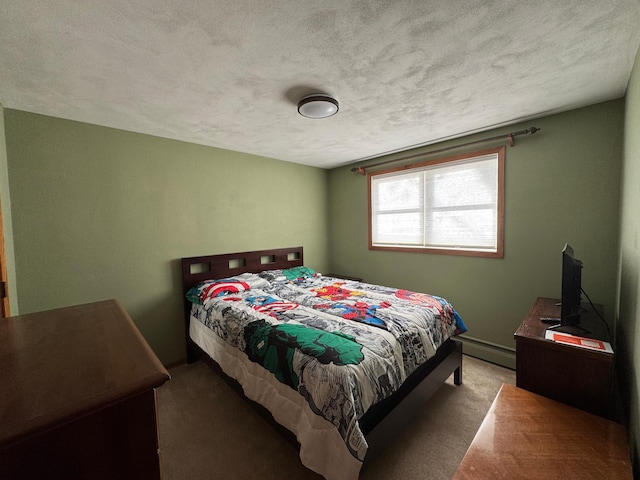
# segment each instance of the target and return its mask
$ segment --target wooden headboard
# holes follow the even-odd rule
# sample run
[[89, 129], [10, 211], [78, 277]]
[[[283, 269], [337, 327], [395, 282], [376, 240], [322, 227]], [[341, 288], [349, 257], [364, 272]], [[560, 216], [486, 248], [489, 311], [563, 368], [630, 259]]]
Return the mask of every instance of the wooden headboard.
[[189, 337], [189, 325], [191, 304], [185, 297], [186, 292], [192, 287], [202, 281], [212, 279], [221, 279], [244, 273], [258, 273], [265, 270], [284, 269], [303, 265], [303, 246], [286, 248], [201, 256], [196, 257], [182, 258], [182, 292], [185, 309], [185, 319], [187, 343], [187, 358], [189, 362], [195, 361], [193, 343]]
[[293, 247], [276, 249], [212, 255], [186, 258], [182, 258], [182, 272], [183, 294], [196, 284], [204, 280], [225, 278], [244, 273], [257, 273], [261, 271], [275, 269], [284, 269], [303, 265], [303, 247]]

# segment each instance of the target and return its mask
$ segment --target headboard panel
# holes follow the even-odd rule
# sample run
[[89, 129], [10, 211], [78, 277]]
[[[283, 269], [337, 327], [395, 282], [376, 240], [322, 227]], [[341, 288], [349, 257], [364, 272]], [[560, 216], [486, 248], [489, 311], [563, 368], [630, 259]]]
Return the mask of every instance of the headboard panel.
[[187, 361], [190, 363], [196, 360], [198, 348], [189, 336], [189, 327], [191, 304], [185, 297], [186, 292], [198, 283], [205, 280], [226, 278], [248, 272], [255, 273], [266, 270], [277, 269], [284, 269], [304, 265], [303, 252], [303, 247], [296, 247], [203, 256], [182, 258], [182, 290], [185, 314], [185, 322], [187, 350]]
[[183, 293], [185, 293], [192, 287], [203, 280], [224, 278], [248, 272], [255, 273], [266, 270], [275, 269], [284, 269], [303, 265], [303, 246], [286, 248], [204, 256], [184, 258], [182, 260], [182, 271]]

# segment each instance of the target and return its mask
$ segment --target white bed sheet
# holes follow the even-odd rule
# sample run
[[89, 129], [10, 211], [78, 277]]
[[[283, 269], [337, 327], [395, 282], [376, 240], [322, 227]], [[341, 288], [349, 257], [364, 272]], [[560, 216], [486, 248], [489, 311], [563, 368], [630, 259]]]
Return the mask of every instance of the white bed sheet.
[[334, 425], [312, 411], [304, 397], [288, 386], [280, 382], [268, 371], [261, 366], [249, 360], [245, 353], [225, 343], [212, 331], [191, 315], [190, 322], [190, 336], [193, 341], [218, 363], [225, 373], [239, 382], [248, 398], [257, 402], [269, 410], [277, 422], [295, 434], [300, 446], [300, 459], [306, 467], [322, 475], [328, 480], [357, 480], [362, 463], [349, 452]]

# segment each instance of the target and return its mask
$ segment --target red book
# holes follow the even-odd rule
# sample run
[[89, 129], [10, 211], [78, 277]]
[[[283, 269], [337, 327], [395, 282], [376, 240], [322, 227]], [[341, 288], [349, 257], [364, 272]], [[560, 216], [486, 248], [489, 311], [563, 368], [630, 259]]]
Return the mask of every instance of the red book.
[[545, 338], [556, 342], [571, 345], [578, 347], [610, 353], [613, 353], [613, 349], [609, 343], [600, 340], [576, 336], [560, 332], [555, 332], [552, 330], [547, 330], [545, 334]]

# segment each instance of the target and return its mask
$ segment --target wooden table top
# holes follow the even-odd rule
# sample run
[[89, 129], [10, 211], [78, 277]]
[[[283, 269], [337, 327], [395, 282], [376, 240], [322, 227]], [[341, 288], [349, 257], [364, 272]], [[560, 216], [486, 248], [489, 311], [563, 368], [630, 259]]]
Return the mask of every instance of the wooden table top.
[[630, 458], [625, 430], [622, 425], [588, 413], [505, 383], [493, 403], [455, 475], [454, 480], [505, 479], [562, 479], [599, 480], [632, 479]]
[[[525, 319], [514, 334], [514, 338], [522, 340], [544, 340], [546, 331], [549, 326], [540, 320], [541, 317], [560, 317], [561, 308], [559, 304], [560, 300], [558, 299], [543, 297], [538, 297], [532, 308]], [[583, 304], [583, 309], [581, 316], [580, 325], [588, 329], [590, 333], [582, 332], [580, 336], [597, 339], [609, 342], [610, 340], [605, 324], [597, 315], [589, 304]], [[596, 305], [601, 312], [602, 305]]]
[[159, 386], [169, 379], [169, 375], [128, 315], [116, 300], [105, 301], [0, 319], [0, 434], [0, 447], [9, 445], [88, 413]]

